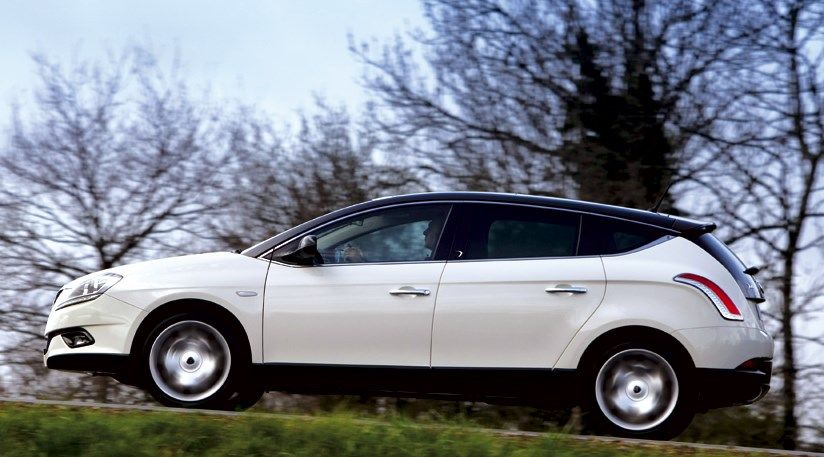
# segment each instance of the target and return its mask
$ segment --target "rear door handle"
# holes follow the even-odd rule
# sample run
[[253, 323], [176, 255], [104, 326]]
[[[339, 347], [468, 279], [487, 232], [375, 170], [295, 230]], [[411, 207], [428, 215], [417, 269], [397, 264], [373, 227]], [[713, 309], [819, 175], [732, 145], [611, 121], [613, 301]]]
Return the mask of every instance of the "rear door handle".
[[571, 294], [569, 295], [578, 294], [585, 294], [589, 290], [585, 287], [579, 286], [573, 286], [565, 284], [560, 284], [553, 287], [546, 288], [545, 292], [552, 294]]
[[389, 294], [396, 296], [408, 295], [419, 296], [427, 296], [431, 293], [429, 289], [422, 289], [414, 288], [409, 286], [405, 286], [400, 288], [391, 290], [390, 289]]

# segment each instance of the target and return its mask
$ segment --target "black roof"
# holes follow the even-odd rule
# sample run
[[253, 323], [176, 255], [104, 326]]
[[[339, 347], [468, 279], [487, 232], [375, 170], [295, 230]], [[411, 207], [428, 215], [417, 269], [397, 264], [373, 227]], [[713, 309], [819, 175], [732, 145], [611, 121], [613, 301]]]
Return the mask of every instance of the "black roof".
[[367, 210], [393, 205], [407, 203], [444, 201], [487, 202], [522, 204], [577, 211], [619, 218], [643, 223], [671, 230], [676, 234], [691, 237], [712, 231], [715, 227], [713, 223], [702, 222], [655, 212], [570, 199], [518, 194], [483, 192], [428, 192], [379, 198], [340, 209], [299, 225], [245, 250], [243, 254], [257, 256], [303, 232], [336, 219]]

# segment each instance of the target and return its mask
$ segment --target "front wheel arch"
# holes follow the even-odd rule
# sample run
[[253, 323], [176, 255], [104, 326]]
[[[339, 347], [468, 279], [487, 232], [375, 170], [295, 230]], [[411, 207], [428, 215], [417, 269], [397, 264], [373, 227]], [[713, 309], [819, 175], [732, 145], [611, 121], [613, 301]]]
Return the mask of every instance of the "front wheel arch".
[[[150, 312], [143, 320], [136, 331], [130, 347], [130, 357], [133, 361], [140, 357], [141, 351], [147, 337], [157, 325], [170, 317], [177, 314], [188, 313], [213, 317], [226, 324], [241, 342], [245, 340], [246, 344], [241, 344], [239, 349], [243, 351], [242, 357], [251, 364], [251, 349], [248, 336], [240, 321], [227, 309], [213, 302], [197, 299], [182, 299], [165, 303]], [[135, 372], [124, 373], [124, 381], [133, 385], [139, 382], [139, 373]], [[131, 362], [130, 366], [138, 365]]]

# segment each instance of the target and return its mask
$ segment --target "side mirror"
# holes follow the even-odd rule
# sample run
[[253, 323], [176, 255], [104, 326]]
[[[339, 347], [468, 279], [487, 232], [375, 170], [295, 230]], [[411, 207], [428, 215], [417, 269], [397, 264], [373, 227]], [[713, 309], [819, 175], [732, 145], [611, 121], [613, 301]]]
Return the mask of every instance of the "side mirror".
[[318, 253], [317, 244], [317, 237], [314, 235], [307, 235], [302, 238], [296, 248], [280, 256], [283, 260], [291, 263], [295, 263], [301, 265], [312, 265]]

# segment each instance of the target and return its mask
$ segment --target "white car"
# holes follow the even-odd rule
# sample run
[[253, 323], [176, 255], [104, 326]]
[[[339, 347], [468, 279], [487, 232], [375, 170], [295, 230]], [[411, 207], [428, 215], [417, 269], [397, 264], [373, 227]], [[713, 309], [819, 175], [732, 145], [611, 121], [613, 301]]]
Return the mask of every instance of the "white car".
[[250, 407], [267, 390], [325, 394], [349, 393], [475, 400], [542, 406], [581, 404], [602, 433], [626, 436], [670, 438], [684, 430], [697, 410], [755, 402], [768, 391], [774, 342], [765, 331], [757, 305], [765, 299], [752, 274], [725, 245], [710, 234], [715, 225], [651, 212], [563, 199], [507, 194], [461, 192], [416, 194], [380, 199], [344, 208], [298, 226], [239, 253], [208, 253], [138, 263], [94, 273], [66, 284], [57, 295], [46, 328], [45, 364], [48, 368], [99, 373], [148, 390], [163, 405], [200, 408]]

